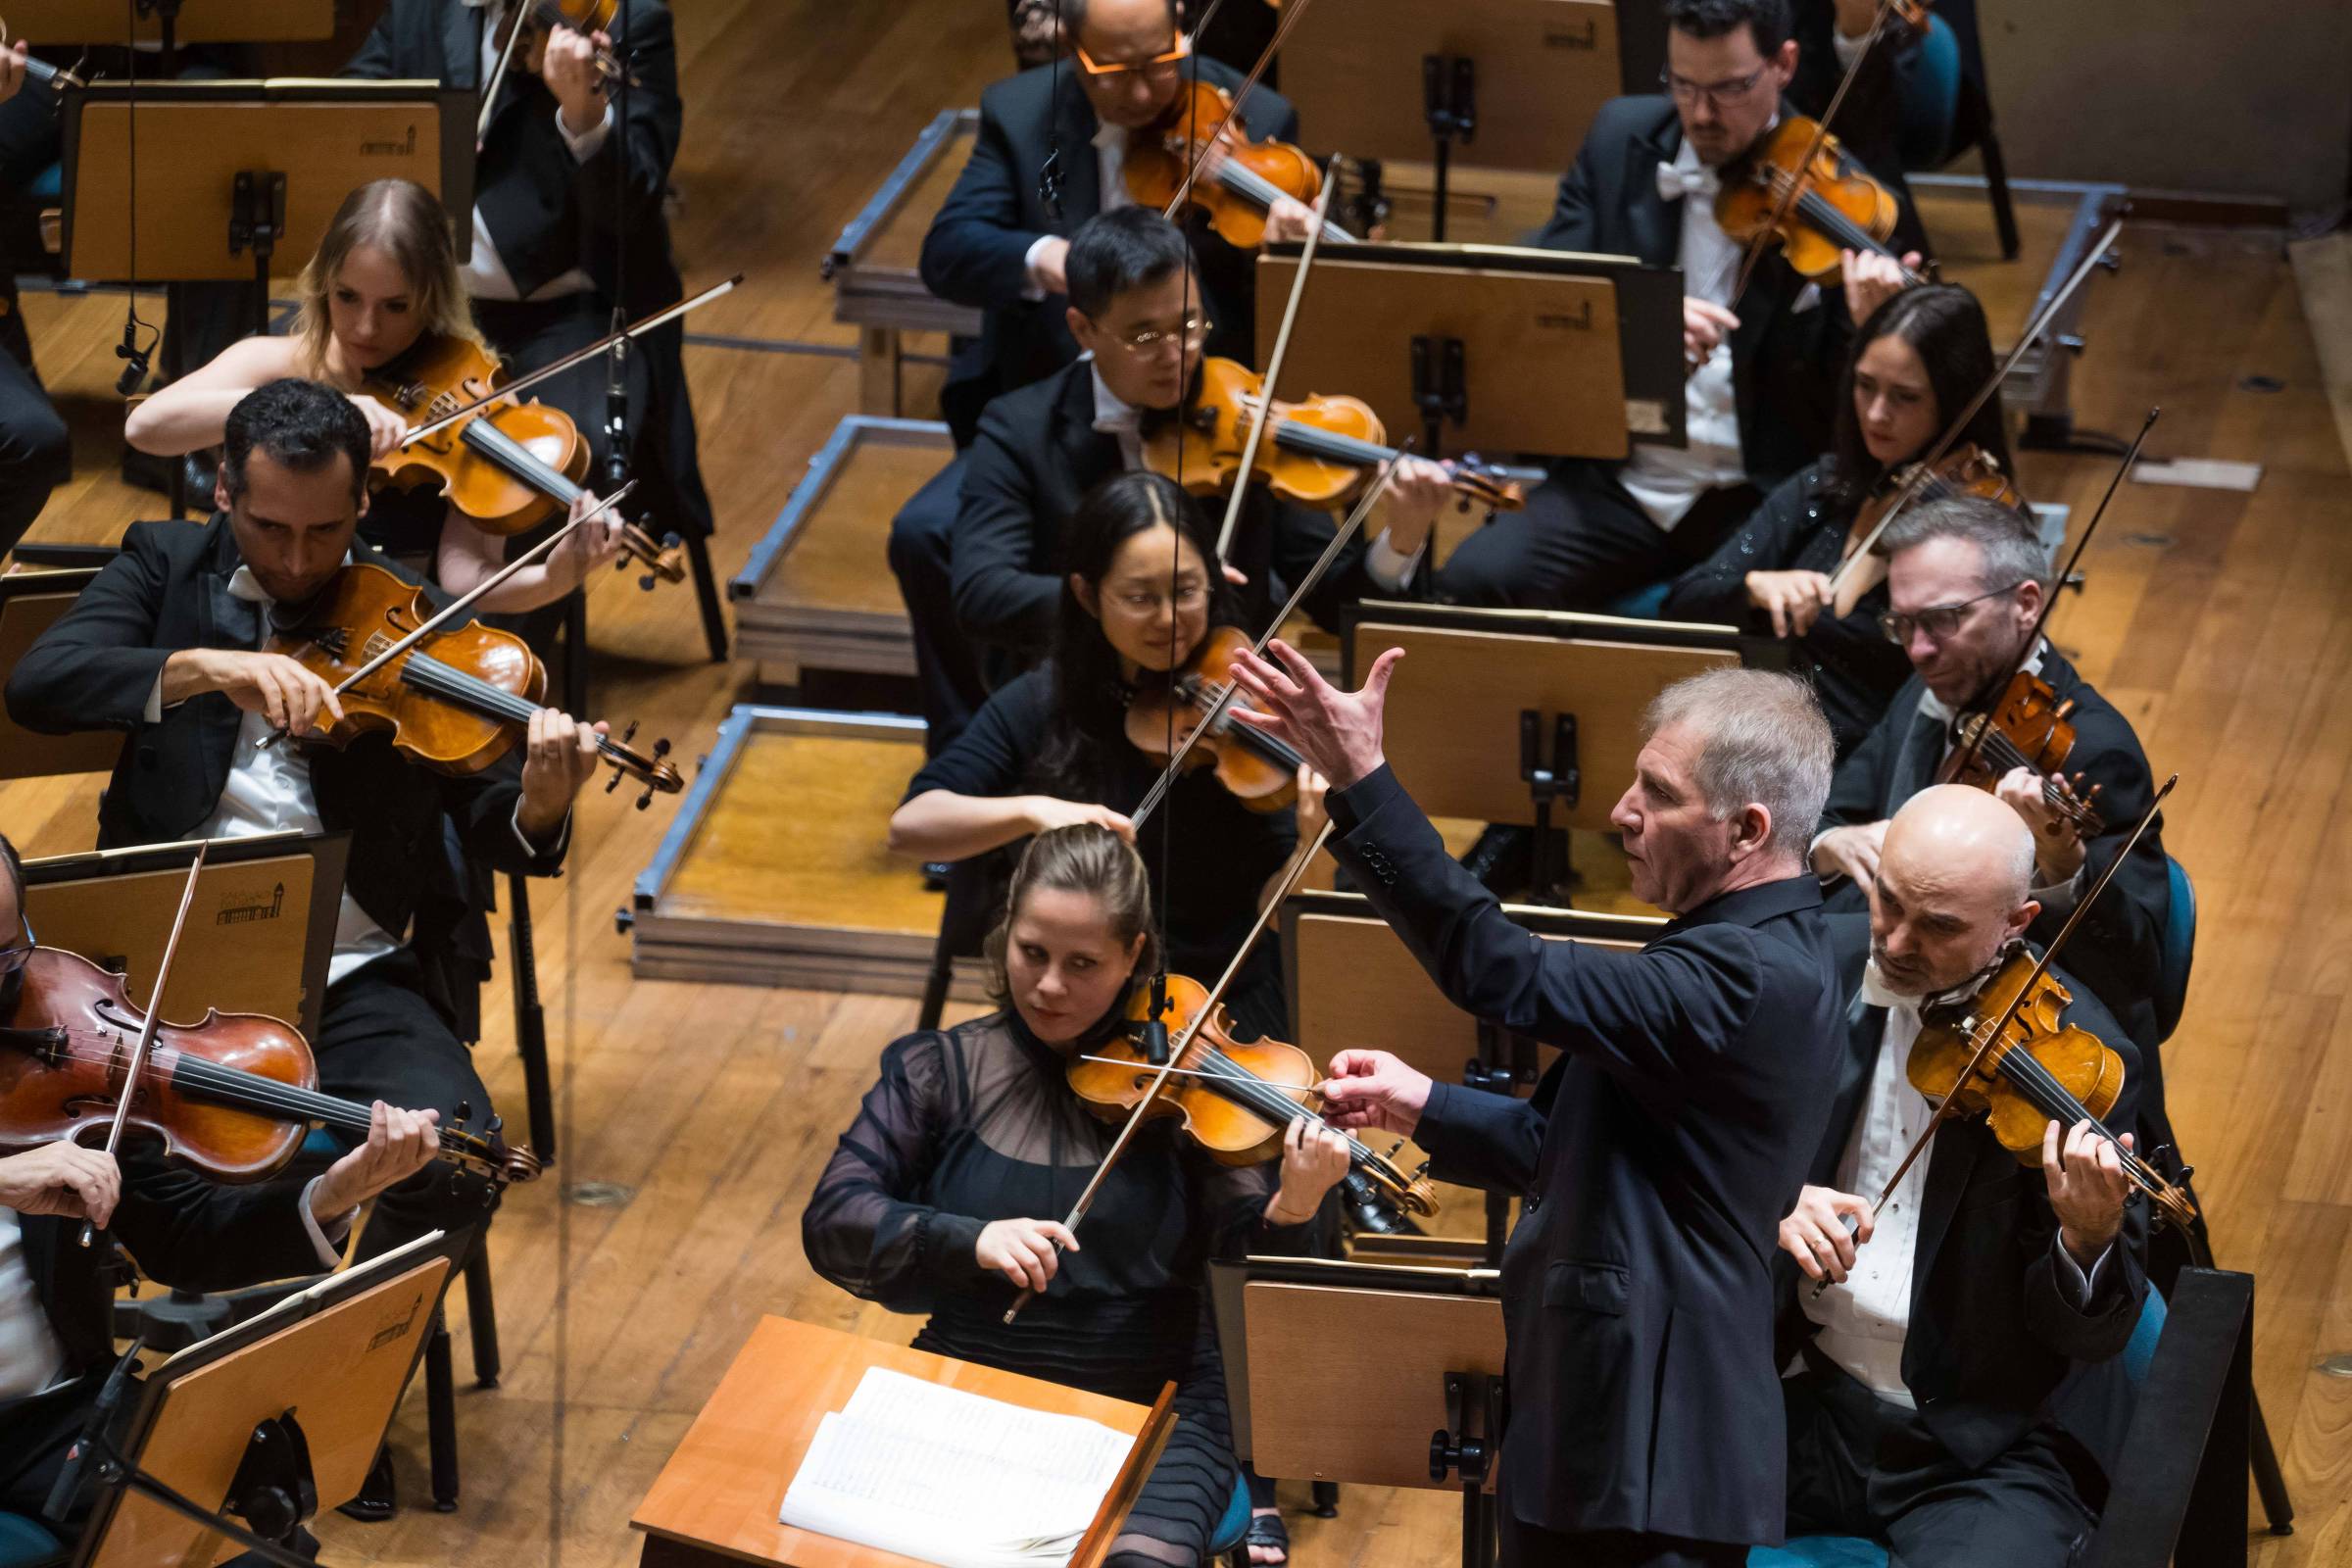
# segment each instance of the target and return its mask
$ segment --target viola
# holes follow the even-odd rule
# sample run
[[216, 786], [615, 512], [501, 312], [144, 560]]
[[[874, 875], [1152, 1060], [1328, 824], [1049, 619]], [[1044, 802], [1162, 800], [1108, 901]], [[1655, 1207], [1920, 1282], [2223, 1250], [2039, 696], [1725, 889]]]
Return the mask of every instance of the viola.
[[[519, 636], [473, 621], [436, 630], [386, 660], [380, 656], [416, 632], [433, 613], [424, 590], [370, 563], [346, 565], [293, 621], [275, 630], [268, 649], [293, 659], [336, 688], [345, 716], [317, 741], [342, 748], [364, 733], [389, 731], [396, 750], [424, 765], [458, 776], [477, 772], [501, 759], [523, 734], [547, 688], [547, 670]], [[599, 736], [599, 755], [614, 771], [608, 792], [625, 776], [645, 786], [637, 808], [649, 806], [653, 794], [681, 792], [683, 779], [666, 758], [669, 742], [657, 741], [649, 755], [631, 748], [635, 725], [618, 737]], [[362, 677], [359, 671], [381, 659], [380, 665]]]
[[1125, 720], [1126, 737], [1152, 760], [1163, 765], [1168, 761], [1170, 737], [1181, 740], [1207, 719], [1208, 725], [1184, 758], [1187, 770], [1213, 766], [1215, 776], [1248, 809], [1270, 814], [1295, 804], [1297, 775], [1304, 760], [1279, 739], [1232, 719], [1231, 709], [1245, 701], [1235, 692], [1228, 701], [1229, 669], [1238, 653], [1250, 647], [1250, 639], [1235, 626], [1212, 627], [1191, 659], [1171, 675], [1166, 689], [1144, 692], [1130, 702]]
[[[1251, 142], [1241, 134], [1232, 94], [1214, 84], [1195, 78], [1176, 94], [1167, 111], [1152, 126], [1130, 132], [1122, 169], [1128, 194], [1136, 205], [1167, 211], [1182, 191], [1188, 204], [1207, 214], [1211, 228], [1237, 249], [1255, 250], [1264, 242], [1267, 211], [1284, 196], [1311, 206], [1321, 191], [1322, 177], [1313, 161], [1297, 146], [1277, 141]], [[1223, 155], [1213, 174], [1185, 185], [1204, 147], [1222, 141]], [[1352, 244], [1356, 237], [1326, 219], [1321, 229], [1327, 241]]]
[[1976, 996], [1962, 1003], [1928, 1008], [1905, 1066], [1910, 1084], [1932, 1100], [1951, 1102], [1951, 1116], [1984, 1115], [1996, 1139], [2028, 1167], [2040, 1165], [2047, 1123], [2070, 1128], [2086, 1119], [2117, 1148], [2124, 1172], [2169, 1218], [2185, 1230], [2197, 1213], [2189, 1197], [2139, 1154], [2126, 1148], [2102, 1125], [2123, 1091], [2125, 1073], [2120, 1055], [2095, 1036], [2061, 1021], [2073, 994], [2022, 946], [2010, 955]]
[[[1990, 500], [2023, 512], [2027, 499], [2003, 470], [1997, 458], [1972, 442], [1958, 445], [1931, 465], [1914, 464], [1892, 469], [1859, 509], [1849, 528], [1848, 559], [1876, 542], [1894, 508], [1957, 496], [1971, 496]], [[1857, 566], [1843, 573], [1838, 583], [1835, 612], [1839, 617], [1852, 613], [1854, 606], [1886, 577], [1886, 555], [1874, 547]]]
[[[403, 489], [431, 484], [473, 525], [491, 534], [510, 537], [537, 527], [565, 513], [580, 496], [593, 452], [568, 414], [534, 400], [528, 403], [494, 402], [427, 436], [402, 446], [370, 470], [379, 481]], [[501, 368], [481, 345], [462, 338], [437, 336], [421, 340], [398, 361], [365, 378], [364, 390], [406, 419], [413, 430], [497, 394]], [[674, 533], [658, 543], [641, 527], [629, 523], [622, 528], [622, 555], [648, 568], [641, 586], [685, 580], [682, 543]]]
[[[1197, 391], [1179, 416], [1145, 440], [1146, 465], [1199, 494], [1220, 494], [1236, 481], [1253, 423], [1269, 409], [1273, 421], [1260, 445], [1250, 478], [1285, 499], [1303, 506], [1328, 508], [1343, 504], [1368, 476], [1397, 457], [1375, 411], [1351, 396], [1314, 395], [1300, 402], [1267, 401], [1261, 376], [1234, 361], [1213, 356], [1202, 361]], [[1467, 502], [1506, 511], [1524, 507], [1526, 482], [1542, 480], [1541, 472], [1487, 466], [1473, 456], [1446, 463], [1454, 489]]]
[[1991, 791], [2006, 772], [2025, 766], [2042, 776], [2043, 800], [2086, 839], [2105, 831], [2105, 821], [2093, 804], [2102, 786], [2079, 793], [2081, 774], [2070, 781], [2063, 770], [2078, 738], [2070, 717], [2077, 704], [2072, 700], [2059, 701], [2053, 688], [2029, 670], [2019, 669], [1985, 711], [1963, 714], [1957, 743], [1938, 770], [1936, 783], [1963, 783]]
[[[1715, 218], [1728, 238], [1749, 247], [1769, 233], [1780, 245], [1791, 269], [1807, 278], [1824, 279], [1839, 270], [1842, 251], [1876, 254], [1901, 262], [1887, 244], [1896, 226], [1900, 209], [1893, 193], [1846, 155], [1838, 139], [1807, 118], [1786, 117], [1738, 162], [1725, 170], [1715, 203]], [[1906, 266], [1901, 270], [1906, 286], [1922, 282], [1920, 275]]]
[[[370, 1106], [318, 1093], [316, 1061], [305, 1038], [291, 1026], [270, 1015], [210, 1011], [195, 1025], [160, 1022], [126, 1112], [126, 1125], [161, 1145], [167, 1158], [215, 1182], [237, 1184], [267, 1179], [289, 1163], [313, 1124], [365, 1138], [370, 1127]], [[27, 956], [19, 997], [0, 1024], [0, 1150], [14, 1152], [68, 1138], [78, 1141], [113, 1122], [135, 1043], [149, 1020], [127, 999], [123, 979], [70, 952], [42, 947]], [[464, 1108], [457, 1123], [437, 1129], [439, 1158], [484, 1177], [496, 1188], [536, 1179], [542, 1163], [529, 1147], [505, 1144], [495, 1115], [478, 1132], [466, 1129]]]
[[[1322, 1122], [1302, 1102], [1320, 1080], [1311, 1058], [1295, 1045], [1267, 1039], [1242, 1046], [1230, 1036], [1230, 1018], [1197, 981], [1174, 973], [1166, 977], [1166, 1011], [1152, 1020], [1152, 987], [1138, 986], [1127, 1014], [1132, 1024], [1163, 1023], [1171, 1039], [1183, 1041], [1169, 1084], [1152, 1097], [1147, 1114], [1177, 1117], [1181, 1130], [1218, 1162], [1235, 1166], [1258, 1164], [1280, 1156], [1285, 1134], [1294, 1121]], [[1408, 1218], [1435, 1215], [1438, 1207], [1433, 1186], [1423, 1173], [1407, 1173], [1352, 1137], [1348, 1137], [1350, 1171], [1347, 1181], [1357, 1211], [1373, 1228], [1392, 1232], [1408, 1229]], [[1124, 1035], [1068, 1064], [1066, 1082], [1079, 1099], [1104, 1120], [1123, 1121], [1144, 1102], [1158, 1070], [1139, 1045]]]

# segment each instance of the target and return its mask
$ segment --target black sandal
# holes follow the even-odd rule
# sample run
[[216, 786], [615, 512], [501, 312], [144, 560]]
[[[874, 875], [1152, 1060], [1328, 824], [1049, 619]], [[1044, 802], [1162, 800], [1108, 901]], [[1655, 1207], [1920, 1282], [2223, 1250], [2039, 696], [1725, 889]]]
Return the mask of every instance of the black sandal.
[[[1287, 1528], [1278, 1512], [1257, 1513], [1253, 1511], [1243, 1539], [1244, 1547], [1261, 1547], [1279, 1550], [1282, 1554], [1279, 1563], [1288, 1563], [1291, 1544]], [[1274, 1565], [1261, 1565], [1261, 1568], [1274, 1568]]]

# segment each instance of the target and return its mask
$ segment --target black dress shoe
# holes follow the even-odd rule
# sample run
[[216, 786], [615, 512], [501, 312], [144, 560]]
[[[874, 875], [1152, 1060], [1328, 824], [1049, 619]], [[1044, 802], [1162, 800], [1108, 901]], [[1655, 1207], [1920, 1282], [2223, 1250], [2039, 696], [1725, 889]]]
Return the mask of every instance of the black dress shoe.
[[337, 1511], [359, 1522], [376, 1523], [390, 1520], [398, 1512], [394, 1472], [388, 1445], [380, 1446], [360, 1493], [348, 1501], [338, 1505]]

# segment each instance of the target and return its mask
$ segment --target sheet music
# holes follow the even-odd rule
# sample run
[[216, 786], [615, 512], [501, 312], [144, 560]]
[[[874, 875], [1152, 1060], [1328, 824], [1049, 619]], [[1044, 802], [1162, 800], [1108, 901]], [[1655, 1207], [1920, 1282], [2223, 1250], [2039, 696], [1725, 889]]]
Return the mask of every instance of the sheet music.
[[1134, 1440], [1095, 1421], [1026, 1408], [884, 1369], [869, 1367], [843, 1411], [826, 1413], [785, 1496], [779, 1522], [956, 1568], [1034, 1568], [1066, 1562], [1117, 1476]]

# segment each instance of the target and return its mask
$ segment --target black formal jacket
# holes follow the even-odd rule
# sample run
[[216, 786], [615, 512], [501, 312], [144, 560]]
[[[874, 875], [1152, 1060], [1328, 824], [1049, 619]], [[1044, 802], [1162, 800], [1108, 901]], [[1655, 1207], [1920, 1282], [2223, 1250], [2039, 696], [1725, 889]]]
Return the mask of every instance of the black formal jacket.
[[[677, 301], [681, 290], [662, 203], [683, 122], [671, 15], [662, 0], [629, 0], [629, 36], [613, 45], [631, 58], [637, 81], [629, 90], [627, 122], [614, 124], [596, 154], [583, 163], [573, 158], [559, 129], [557, 101], [536, 74], [510, 64], [478, 163], [476, 201], [499, 252], [523, 297], [574, 267], [584, 268], [605, 299], [618, 297], [618, 240], [627, 242], [625, 309], [633, 317]], [[453, 0], [393, 0], [344, 75], [376, 79], [437, 79], [456, 87], [480, 89], [481, 11]], [[624, 192], [615, 198], [615, 163], [627, 159]]]
[[[2059, 1421], [2110, 1473], [2130, 1419], [2133, 1392], [2119, 1354], [2132, 1337], [2146, 1294], [2147, 1202], [2136, 1197], [2127, 1204], [2123, 1231], [2097, 1269], [2089, 1301], [2082, 1305], [2055, 1260], [2057, 1222], [2037, 1161], [2031, 1169], [2003, 1149], [1980, 1116], [1945, 1124], [1936, 1134], [1923, 1194], [1902, 1374], [1928, 1428], [1952, 1455], [1971, 1468], [1984, 1466], [2046, 1418]], [[1859, 991], [1871, 942], [1868, 916], [1844, 911], [1827, 917], [1846, 1007], [1832, 1113], [1807, 1181], [1835, 1187], [1840, 1162], [1861, 1115], [1885, 1032], [1886, 1009], [1863, 1004]], [[2107, 1126], [2131, 1128], [2141, 1079], [2138, 1053], [2113, 1016], [2087, 986], [2055, 970], [2074, 997], [2062, 1019], [2107, 1043], [2124, 1060], [2124, 1087]], [[1781, 1253], [1779, 1333], [1784, 1361], [1816, 1331], [1798, 1295], [1812, 1286]]]
[[[1073, 360], [1079, 351], [1064, 322], [1065, 296], [1027, 301], [1026, 252], [1044, 234], [1066, 236], [1101, 211], [1100, 159], [1092, 140], [1100, 125], [1076, 78], [1074, 62], [1025, 71], [983, 91], [978, 134], [969, 159], [927, 232], [920, 255], [920, 277], [933, 295], [986, 312], [979, 366], [957, 365], [957, 378], [978, 378], [956, 395], [973, 405], [1042, 378]], [[1254, 254], [1237, 250], [1200, 222], [1187, 218], [1206, 304], [1217, 328], [1207, 351], [1254, 365]], [[1288, 100], [1262, 85], [1252, 90], [1240, 115], [1250, 140], [1297, 140], [1298, 116]], [[1057, 133], [1062, 176], [1058, 217], [1046, 211], [1038, 177]], [[1244, 75], [1222, 63], [1197, 54], [1187, 63], [1187, 74], [1233, 91]]]
[[[1853, 332], [1839, 281], [1832, 276], [1813, 286], [1789, 268], [1777, 249], [1762, 258], [1737, 310], [1740, 324], [1731, 335], [1736, 402], [1744, 462], [1754, 482], [1769, 489], [1832, 447], [1838, 386]], [[1655, 171], [1678, 156], [1684, 135], [1671, 99], [1663, 94], [1612, 99], [1598, 113], [1576, 161], [1560, 181], [1553, 217], [1533, 242], [1549, 249], [1634, 256], [1651, 267], [1678, 265], [1682, 228], [1681, 204], [1660, 199]]]
[[[2155, 1003], [2161, 986], [2161, 941], [2170, 906], [2170, 883], [2159, 818], [2142, 837], [2103, 897], [2092, 906], [2061, 955], [2122, 1022], [2145, 1068], [2138, 1102], [2143, 1152], [2172, 1140], [2165, 1107]], [[2132, 725], [2054, 647], [2046, 647], [2040, 673], [2061, 701], [2073, 700], [2077, 742], [2065, 767], [2103, 787], [2095, 801], [2107, 829], [2089, 842], [2082, 881], [2084, 893], [2115, 858], [2154, 797], [2150, 769]], [[1838, 768], [1820, 827], [1884, 821], [1934, 779], [1947, 749], [1943, 728], [1918, 711], [1925, 684], [1915, 676], [1894, 696], [1878, 727]], [[2045, 945], [2055, 938], [2066, 917], [2046, 909], [2028, 931], [2031, 940]], [[1861, 907], [1863, 895], [1849, 886], [1833, 895], [1832, 906]]]
[[[1926, 236], [1904, 175], [1900, 154], [1902, 81], [1898, 62], [1918, 48], [1918, 38], [1898, 21], [1889, 21], [1884, 39], [1863, 59], [1831, 128], [1849, 155], [1895, 192], [1902, 207], [1891, 247], [1899, 253], [1915, 249], [1929, 255]], [[1797, 69], [1788, 90], [1788, 100], [1802, 114], [1817, 121], [1828, 110], [1844, 78], [1846, 69], [1837, 56], [1835, 7], [1831, 0], [1799, 0], [1791, 7], [1792, 34], [1799, 46]]]
[[[297, 1207], [309, 1180], [284, 1178], [248, 1186], [224, 1187], [172, 1168], [134, 1157], [123, 1162], [122, 1196], [109, 1229], [135, 1260], [144, 1276], [168, 1287], [202, 1292], [233, 1290], [273, 1280], [320, 1273], [323, 1267]], [[114, 1359], [111, 1305], [114, 1290], [108, 1249], [76, 1246], [81, 1221], [53, 1216], [21, 1216], [24, 1259], [36, 1293], [65, 1350], [70, 1374], [87, 1371]]]
[[[103, 848], [183, 840], [216, 809], [232, 765], [243, 714], [224, 694], [205, 693], [165, 710], [157, 724], [143, 718], [148, 697], [171, 653], [195, 648], [256, 648], [259, 607], [232, 597], [226, 587], [240, 560], [228, 518], [222, 514], [209, 523], [150, 522], [131, 525], [121, 552], [23, 658], [6, 686], [7, 709], [19, 724], [43, 734], [121, 729], [126, 739], [100, 806], [99, 846]], [[527, 854], [513, 824], [521, 790], [519, 760], [512, 753], [481, 772], [460, 779], [408, 762], [380, 730], [341, 748], [310, 747], [311, 778], [320, 819], [327, 829], [352, 829], [347, 890], [372, 920], [394, 935], [408, 930], [443, 854], [443, 813], [455, 822], [468, 859], [506, 873], [552, 875], [562, 863], [569, 828], [544, 854]], [[352, 558], [386, 568], [412, 583], [419, 580], [355, 537]]]
[[[951, 575], [957, 622], [967, 636], [1034, 658], [1051, 640], [1063, 576], [1062, 533], [1084, 493], [1122, 470], [1117, 437], [1096, 430], [1092, 365], [1080, 360], [1045, 380], [996, 399], [986, 410], [966, 464], [951, 544]], [[1236, 527], [1230, 562], [1250, 579], [1241, 591], [1245, 624], [1261, 624], [1304, 576], [1337, 532], [1330, 514], [1277, 501], [1260, 486], [1252, 490]], [[1307, 599], [1306, 608], [1320, 624], [1335, 629], [1345, 607], [1380, 590], [1365, 568], [1365, 542], [1353, 539]], [[1223, 497], [1195, 502], [1221, 521]]]
[[1814, 879], [1802, 875], [1727, 894], [1677, 919], [1638, 955], [1544, 941], [1508, 920], [1385, 768], [1333, 798], [1336, 856], [1456, 1006], [1562, 1051], [1529, 1102], [1439, 1083], [1414, 1133], [1440, 1177], [1523, 1195], [1524, 1210], [1505, 1250], [1502, 1284], [1510, 1410], [1500, 1472], [1504, 1504], [1526, 1522], [1555, 1531], [1632, 1530], [1733, 1543], [1779, 1542], [1786, 1512], [1784, 1423], [1771, 1333], [1778, 1224], [1793, 1204], [1823, 1128], [1844, 1022]]

